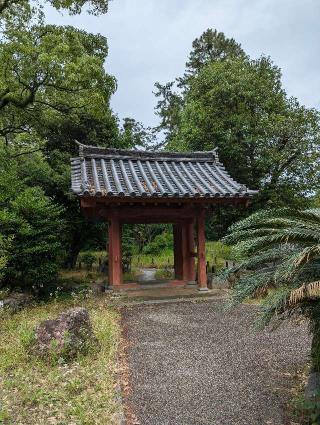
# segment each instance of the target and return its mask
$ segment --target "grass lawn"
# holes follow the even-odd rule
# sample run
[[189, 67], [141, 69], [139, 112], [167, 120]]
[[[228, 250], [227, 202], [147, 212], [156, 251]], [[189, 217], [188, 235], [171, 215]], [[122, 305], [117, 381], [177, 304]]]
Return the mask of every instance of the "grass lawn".
[[[27, 308], [13, 315], [0, 316], [0, 424], [47, 425], [53, 424], [66, 425], [80, 424], [87, 425], [116, 423], [118, 408], [115, 396], [115, 372], [116, 364], [115, 359], [120, 333], [118, 314], [112, 308], [107, 305], [107, 299], [84, 299], [78, 295], [62, 301], [54, 301], [41, 305]], [[39, 322], [48, 318], [54, 318], [61, 312], [74, 306], [83, 306], [88, 309], [95, 333], [101, 345], [100, 351], [78, 358], [74, 362], [66, 364], [49, 364], [27, 354], [26, 345], [34, 328]]]
[[[137, 253], [132, 256], [132, 263], [131, 263], [133, 271], [136, 271], [140, 268], [147, 267], [154, 267], [162, 269], [165, 269], [173, 266], [174, 261], [173, 250], [169, 248], [168, 249], [164, 249], [160, 252], [156, 254], [149, 254]], [[215, 265], [218, 270], [225, 266], [225, 260], [233, 260], [231, 253], [231, 248], [228, 246], [216, 241], [206, 241], [206, 258], [211, 265]], [[83, 254], [88, 253], [93, 254], [96, 258], [96, 262], [94, 263], [93, 270], [91, 274], [93, 278], [97, 277], [94, 272], [98, 265], [98, 260], [103, 261], [107, 255], [106, 251], [97, 251], [93, 252], [82, 252], [80, 255], [80, 259]], [[84, 270], [78, 272], [80, 279], [83, 278]], [[77, 277], [75, 273], [72, 273], [72, 277]], [[129, 280], [131, 276], [128, 273]], [[66, 273], [64, 277], [67, 277]]]

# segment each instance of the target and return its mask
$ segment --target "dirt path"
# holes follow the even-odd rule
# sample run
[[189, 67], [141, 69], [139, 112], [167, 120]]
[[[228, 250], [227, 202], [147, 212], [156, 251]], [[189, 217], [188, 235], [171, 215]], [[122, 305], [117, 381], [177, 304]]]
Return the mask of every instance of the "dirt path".
[[128, 361], [131, 372], [131, 394], [126, 401], [134, 411], [141, 425], [278, 425], [286, 423], [284, 419], [286, 404], [290, 398], [290, 390], [294, 381], [294, 373], [305, 364], [309, 349], [310, 341], [306, 326], [302, 326], [286, 323], [273, 332], [256, 332], [252, 325], [259, 311], [253, 306], [243, 306], [233, 311], [224, 311], [222, 300], [173, 304], [145, 305], [128, 308], [123, 311], [123, 321], [128, 342]]

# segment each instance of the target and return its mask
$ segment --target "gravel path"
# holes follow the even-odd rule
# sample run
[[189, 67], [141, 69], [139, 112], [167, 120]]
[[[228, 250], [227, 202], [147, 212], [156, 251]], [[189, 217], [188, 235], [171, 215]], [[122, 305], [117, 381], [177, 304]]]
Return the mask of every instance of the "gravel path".
[[123, 311], [125, 331], [129, 344], [128, 353], [128, 361], [131, 373], [131, 394], [125, 402], [133, 409], [141, 425], [278, 425], [288, 423], [284, 419], [285, 406], [290, 398], [290, 390], [294, 382], [294, 373], [305, 364], [309, 349], [310, 341], [306, 326], [298, 326], [287, 322], [273, 332], [256, 332], [252, 326], [258, 312], [257, 307], [246, 305], [232, 311], [224, 311], [222, 301], [208, 301], [158, 305], [145, 305], [128, 308]]

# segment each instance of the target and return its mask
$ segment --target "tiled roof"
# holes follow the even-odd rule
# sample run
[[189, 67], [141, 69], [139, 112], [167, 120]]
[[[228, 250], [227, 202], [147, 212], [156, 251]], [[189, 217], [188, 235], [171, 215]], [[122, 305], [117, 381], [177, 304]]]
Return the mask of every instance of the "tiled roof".
[[167, 198], [178, 197], [182, 198], [189, 197], [249, 197], [256, 193], [233, 180], [219, 161], [216, 151], [206, 152], [179, 153], [175, 152], [156, 152], [123, 150], [95, 147], [80, 145], [79, 152], [79, 157], [71, 159], [72, 180], [72, 190], [77, 196], [94, 197], [160, 197]]

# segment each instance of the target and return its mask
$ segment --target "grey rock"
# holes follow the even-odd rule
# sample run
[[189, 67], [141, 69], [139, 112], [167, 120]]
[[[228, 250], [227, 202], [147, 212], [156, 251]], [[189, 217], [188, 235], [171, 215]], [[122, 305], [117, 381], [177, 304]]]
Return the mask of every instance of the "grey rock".
[[103, 283], [99, 283], [93, 282], [92, 286], [91, 287], [93, 295], [99, 295], [105, 292], [105, 284]]
[[71, 309], [59, 315], [57, 319], [43, 321], [35, 330], [35, 337], [30, 351], [35, 354], [41, 357], [51, 356], [60, 357], [66, 360], [73, 358], [80, 352], [85, 353], [93, 346], [98, 346], [98, 342], [94, 335], [87, 310], [79, 307]]
[[33, 300], [34, 302], [34, 298], [31, 294], [25, 293], [13, 293], [15, 292], [11, 293], [9, 297], [2, 300], [2, 307], [14, 312], [18, 311], [25, 306], [32, 303]]

